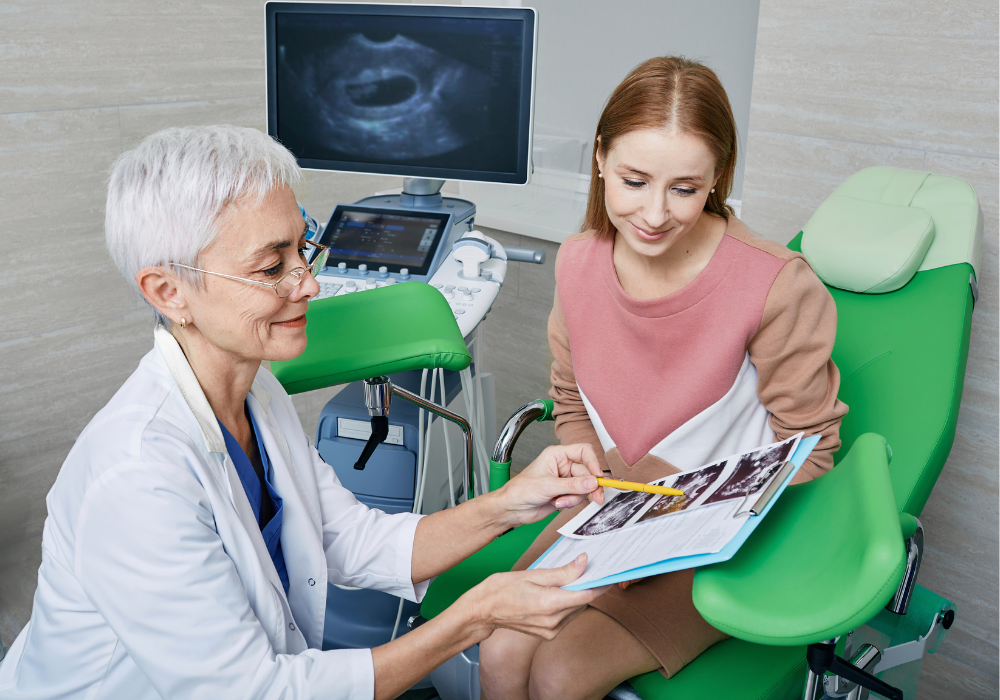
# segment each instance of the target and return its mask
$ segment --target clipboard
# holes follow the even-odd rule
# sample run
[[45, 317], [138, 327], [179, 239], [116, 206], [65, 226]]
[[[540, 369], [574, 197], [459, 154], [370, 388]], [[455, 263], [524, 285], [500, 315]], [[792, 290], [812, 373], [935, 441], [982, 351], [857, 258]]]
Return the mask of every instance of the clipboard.
[[[584, 590], [615, 583], [717, 563], [731, 559], [767, 514], [780, 495], [789, 484], [808, 456], [819, 442], [821, 436], [812, 436], [801, 439], [793, 455], [782, 467], [777, 478], [772, 483], [749, 507], [750, 514], [743, 526], [731, 540], [718, 552], [713, 553], [676, 557], [652, 564], [635, 568], [582, 584], [571, 584], [562, 587], [566, 590]], [[528, 568], [531, 569], [562, 541], [561, 537]], [[742, 514], [747, 504], [740, 508]]]

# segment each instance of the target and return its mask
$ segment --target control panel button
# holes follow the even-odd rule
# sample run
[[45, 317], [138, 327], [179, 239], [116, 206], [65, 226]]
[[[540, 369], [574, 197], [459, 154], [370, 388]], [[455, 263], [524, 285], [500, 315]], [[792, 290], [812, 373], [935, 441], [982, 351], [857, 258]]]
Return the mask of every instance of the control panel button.
[[459, 286], [458, 289], [458, 291], [465, 293], [466, 292], [470, 289], [469, 288], [465, 286]]
[[396, 284], [396, 280], [391, 278], [390, 278], [385, 281], [385, 285], [387, 286]]
[[368, 289], [372, 289], [376, 288], [377, 284], [376, 280], [374, 279], [368, 279], [366, 282], [366, 286]]
[[406, 280], [410, 277], [408, 268], [401, 268], [399, 273], [400, 275], [400, 279]]
[[471, 290], [473, 293], [477, 293], [481, 292], [481, 289], [477, 287], [473, 287], [475, 288], [471, 288]]
[[455, 308], [454, 311], [455, 315], [462, 315], [466, 313], [465, 309], [461, 308]]
[[434, 283], [432, 286], [437, 289], [439, 289], [439, 290], [443, 288], [443, 285], [439, 283]]
[[465, 292], [464, 290], [462, 297], [464, 301], [470, 301], [474, 300], [474, 297], [471, 291], [467, 290]]
[[344, 272], [347, 270], [347, 266], [346, 262], [342, 262], [338, 263], [337, 267], [340, 272]]
[[447, 287], [443, 293], [445, 298], [448, 299], [453, 299], [455, 295], [453, 291], [448, 291]]
[[346, 290], [349, 291], [354, 291], [356, 288], [356, 282], [353, 280], [348, 280], [345, 284]]
[[388, 268], [385, 266], [381, 266], [378, 268], [379, 276], [383, 278], [387, 278], [388, 276]]
[[444, 288], [445, 292], [451, 292], [456, 288], [455, 285], [446, 285]]
[[360, 274], [363, 275], [367, 275], [368, 273], [368, 268], [366, 264], [362, 263], [363, 264], [359, 264], [358, 269]]

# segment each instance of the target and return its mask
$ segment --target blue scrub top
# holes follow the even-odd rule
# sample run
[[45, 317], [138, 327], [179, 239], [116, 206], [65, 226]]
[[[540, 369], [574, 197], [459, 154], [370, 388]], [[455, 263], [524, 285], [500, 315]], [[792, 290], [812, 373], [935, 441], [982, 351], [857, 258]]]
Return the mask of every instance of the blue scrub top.
[[248, 408], [247, 413], [250, 419], [264, 471], [268, 496], [273, 506], [274, 514], [267, 523], [260, 523], [262, 496], [261, 482], [252, 464], [240, 445], [219, 420], [228, 453], [233, 461], [238, 475], [246, 493], [255, 517], [261, 528], [261, 533], [286, 594], [289, 589], [289, 580], [281, 547], [280, 538], [283, 514], [282, 507], [282, 500], [273, 486], [273, 468], [252, 415]]

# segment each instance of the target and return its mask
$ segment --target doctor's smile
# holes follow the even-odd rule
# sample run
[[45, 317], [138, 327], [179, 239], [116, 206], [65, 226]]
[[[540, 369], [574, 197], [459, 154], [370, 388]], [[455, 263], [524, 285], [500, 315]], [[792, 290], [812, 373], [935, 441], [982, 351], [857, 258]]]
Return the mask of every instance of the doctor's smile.
[[288, 321], [276, 322], [273, 325], [285, 328], [294, 329], [302, 328], [306, 326], [306, 315], [304, 314], [289, 320]]

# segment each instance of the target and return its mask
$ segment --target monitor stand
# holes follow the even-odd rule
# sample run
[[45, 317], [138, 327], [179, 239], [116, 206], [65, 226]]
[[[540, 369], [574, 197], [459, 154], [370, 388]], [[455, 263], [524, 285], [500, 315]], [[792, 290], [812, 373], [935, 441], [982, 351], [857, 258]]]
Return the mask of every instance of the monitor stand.
[[435, 209], [441, 206], [443, 199], [440, 191], [446, 180], [440, 179], [414, 178], [405, 178], [399, 201], [400, 205], [407, 208], [418, 208]]

